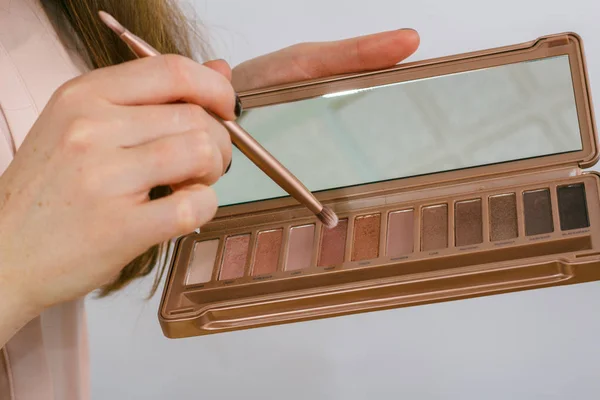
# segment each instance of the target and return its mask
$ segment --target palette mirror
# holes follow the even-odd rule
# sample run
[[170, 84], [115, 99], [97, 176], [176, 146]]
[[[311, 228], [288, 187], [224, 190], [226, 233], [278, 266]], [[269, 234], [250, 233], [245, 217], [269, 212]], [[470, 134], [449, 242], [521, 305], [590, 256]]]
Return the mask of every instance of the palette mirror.
[[[455, 170], [583, 150], [568, 54], [424, 79], [373, 87], [363, 90], [342, 91], [300, 101], [253, 108], [241, 117], [240, 124], [289, 169], [311, 190], [316, 192], [402, 178]], [[286, 196], [283, 191], [235, 148], [232, 170], [215, 185], [221, 207]]]

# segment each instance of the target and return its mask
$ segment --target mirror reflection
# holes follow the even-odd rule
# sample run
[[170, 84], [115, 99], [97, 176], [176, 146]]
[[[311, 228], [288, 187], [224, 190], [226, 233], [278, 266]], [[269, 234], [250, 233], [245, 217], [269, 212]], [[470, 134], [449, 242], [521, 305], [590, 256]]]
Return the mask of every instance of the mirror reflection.
[[[239, 120], [240, 124], [289, 169], [313, 192], [407, 177], [581, 150], [582, 146], [568, 56], [561, 56], [533, 61], [361, 90], [338, 93], [291, 103], [263, 107], [250, 110]], [[234, 147], [232, 169], [215, 186], [221, 206], [286, 196], [284, 192]]]

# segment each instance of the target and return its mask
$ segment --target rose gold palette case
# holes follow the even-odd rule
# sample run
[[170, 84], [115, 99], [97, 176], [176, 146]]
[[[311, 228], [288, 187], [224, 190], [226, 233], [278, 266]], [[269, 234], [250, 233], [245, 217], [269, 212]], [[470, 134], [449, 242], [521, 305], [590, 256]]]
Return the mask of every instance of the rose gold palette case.
[[[529, 43], [401, 65], [386, 70], [334, 77], [243, 93], [241, 97], [250, 120], [253, 113], [267, 117], [286, 107], [288, 117], [276, 120], [275, 132], [302, 125], [288, 141], [276, 147], [263, 144], [288, 167], [293, 159], [302, 167], [289, 168], [328, 206], [338, 214], [341, 223], [329, 231], [306, 209], [284, 194], [273, 196], [258, 183], [260, 175], [251, 175], [234, 156], [232, 171], [240, 167], [229, 185], [236, 194], [200, 232], [177, 239], [159, 311], [159, 320], [166, 337], [180, 338], [357, 313], [600, 280], [600, 202], [598, 173], [583, 171], [598, 160], [598, 144], [581, 39], [572, 33], [543, 37]], [[326, 121], [330, 112], [321, 112], [317, 104], [328, 104], [328, 110], [354, 107], [342, 117], [355, 117], [347, 128], [361, 131], [355, 136], [343, 137], [338, 148], [321, 149], [328, 138], [327, 128], [321, 128], [317, 136], [311, 134], [311, 118]], [[449, 112], [432, 132], [411, 131], [407, 126], [417, 113], [391, 101], [376, 103], [377, 96], [395, 91], [410, 95], [425, 112], [425, 125], [458, 106], [465, 115]], [[514, 91], [515, 103], [490, 125], [483, 116], [509, 106], [502, 96], [511, 84], [502, 83], [506, 76], [521, 82]], [[437, 141], [429, 149], [421, 143], [424, 137], [448, 134], [453, 123], [461, 127], [449, 142]], [[333, 172], [326, 167], [342, 156], [354, 163], [363, 162], [350, 173], [343, 167]], [[353, 155], [340, 148], [352, 140], [366, 140]], [[360, 175], [383, 160], [389, 161], [378, 173]], [[433, 159], [438, 152], [453, 153], [456, 160]], [[259, 137], [261, 125], [246, 123], [247, 130]], [[309, 144], [292, 156], [286, 154], [298, 147], [293, 140]], [[502, 125], [502, 130], [484, 137], [484, 130]], [[516, 114], [529, 107], [526, 117], [519, 121]], [[496, 96], [502, 101], [487, 104], [485, 99]], [[320, 188], [317, 179], [325, 179], [329, 186]], [[374, 126], [386, 127], [384, 136]]]

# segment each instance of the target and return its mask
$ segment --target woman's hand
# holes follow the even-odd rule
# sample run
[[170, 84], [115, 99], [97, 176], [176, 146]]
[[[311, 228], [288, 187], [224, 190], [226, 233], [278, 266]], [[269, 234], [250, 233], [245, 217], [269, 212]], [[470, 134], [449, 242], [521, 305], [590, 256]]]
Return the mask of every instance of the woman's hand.
[[[183, 57], [162, 56], [143, 59], [89, 73], [67, 83], [56, 92], [39, 117], [9, 168], [0, 180], [0, 299], [18, 312], [31, 318], [47, 307], [82, 296], [106, 283], [127, 263], [153, 245], [191, 231], [212, 219], [217, 209], [217, 200], [210, 186], [221, 176], [230, 162], [231, 144], [227, 131], [203, 109], [209, 110], [228, 120], [234, 120], [235, 95], [231, 84], [223, 75]], [[148, 192], [157, 185], [171, 185], [176, 188], [172, 196], [149, 202]], [[12, 320], [13, 329], [26, 322]], [[0, 322], [0, 348], [8, 337], [2, 337]], [[0, 305], [0, 320], [7, 317]], [[191, 104], [173, 104], [180, 100]]]
[[[232, 79], [234, 88], [239, 92], [247, 90], [336, 75], [380, 69], [394, 66], [408, 57], [415, 52], [419, 45], [419, 37], [416, 31], [409, 29], [379, 33], [340, 41], [314, 43], [304, 43], [292, 46], [245, 62], [234, 68]], [[225, 65], [215, 65], [211, 65], [227, 77], [231, 73]]]

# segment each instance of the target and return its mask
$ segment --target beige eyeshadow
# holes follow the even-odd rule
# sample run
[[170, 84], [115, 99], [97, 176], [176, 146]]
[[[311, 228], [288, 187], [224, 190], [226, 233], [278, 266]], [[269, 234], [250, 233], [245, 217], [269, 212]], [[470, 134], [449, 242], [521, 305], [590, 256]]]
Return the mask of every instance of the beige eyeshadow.
[[446, 204], [432, 206], [424, 207], [422, 211], [422, 220], [421, 247], [422, 251], [430, 251], [448, 248], [448, 205]]
[[414, 249], [414, 209], [391, 212], [388, 218], [388, 227], [386, 251], [388, 256], [393, 258], [412, 253]]
[[228, 237], [225, 243], [225, 247], [219, 279], [222, 280], [236, 279], [244, 276], [244, 272], [249, 250], [250, 234], [242, 235]]
[[283, 233], [283, 229], [275, 229], [277, 230], [263, 231], [258, 234], [255, 257], [252, 272], [253, 276], [272, 273], [277, 271], [277, 269], [281, 252]]
[[292, 227], [290, 231], [288, 251], [285, 267], [284, 269], [287, 271], [299, 270], [309, 268], [311, 264], [315, 234], [315, 224], [293, 227]]
[[508, 194], [497, 195], [489, 198], [490, 233], [490, 241], [498, 241], [514, 239], [518, 237], [518, 222], [516, 200], [516, 193], [510, 193]]
[[455, 203], [455, 245], [459, 247], [464, 246], [470, 246], [483, 243], [483, 237], [482, 204], [482, 199], [474, 199], [472, 200], [462, 201]]
[[208, 282], [211, 280], [217, 255], [219, 244], [219, 240], [211, 240], [207, 241], [199, 242], [194, 245], [192, 257], [185, 281], [186, 285], [194, 285]]
[[328, 229], [323, 227], [319, 253], [318, 266], [324, 267], [331, 266], [337, 266], [343, 264], [346, 246], [346, 242], [348, 226], [348, 219], [342, 219], [334, 229]]
[[354, 231], [352, 245], [352, 261], [361, 261], [373, 259], [379, 257], [380, 234], [381, 218], [381, 214], [372, 214], [372, 215], [357, 216], [354, 221]]

